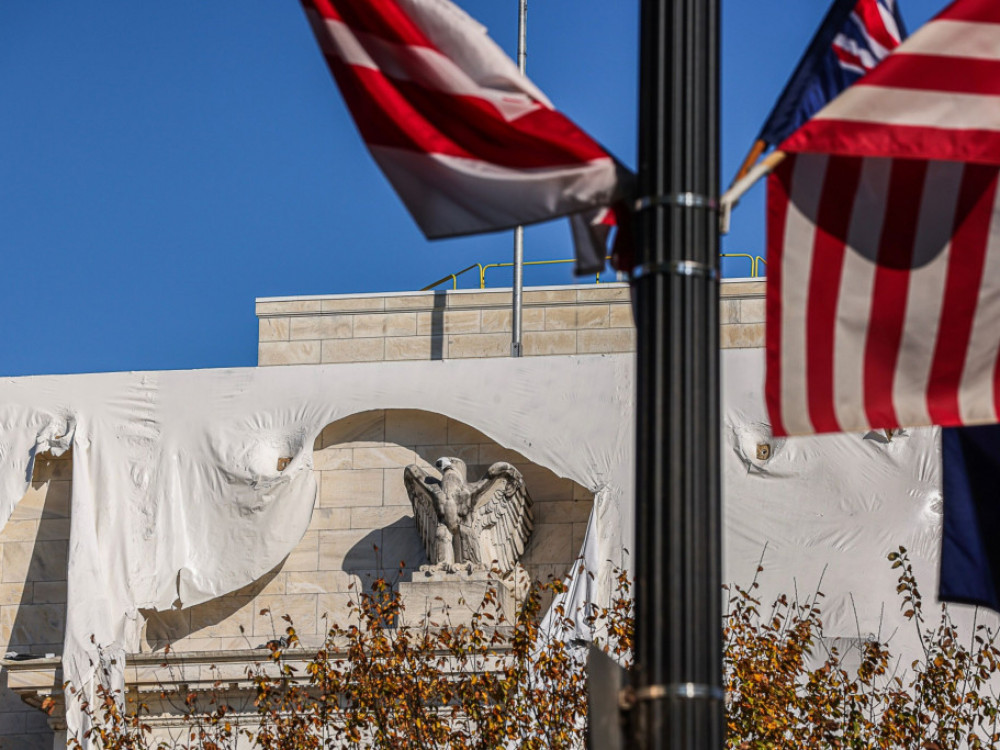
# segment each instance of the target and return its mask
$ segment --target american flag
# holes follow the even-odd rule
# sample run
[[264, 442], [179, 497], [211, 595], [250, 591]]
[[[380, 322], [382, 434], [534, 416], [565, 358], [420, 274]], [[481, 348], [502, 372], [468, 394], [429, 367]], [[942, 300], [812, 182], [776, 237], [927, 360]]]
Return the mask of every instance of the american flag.
[[[621, 197], [622, 181], [629, 176], [604, 149], [555, 108], [488, 36], [484, 28], [449, 0], [301, 0], [329, 66], [367, 147], [425, 235], [436, 238], [499, 230], [608, 206]], [[597, 227], [595, 233], [577, 232], [579, 271], [599, 270], [604, 264], [605, 248], [582, 248], [578, 245], [606, 233]]]
[[950, 426], [1000, 422], [1000, 208], [997, 204], [997, 178], [1000, 167], [1000, 4], [994, 0], [958, 0], [906, 41], [881, 64], [816, 115], [779, 147], [790, 155], [770, 177], [768, 194], [767, 399], [775, 434], [802, 434], [930, 424]]

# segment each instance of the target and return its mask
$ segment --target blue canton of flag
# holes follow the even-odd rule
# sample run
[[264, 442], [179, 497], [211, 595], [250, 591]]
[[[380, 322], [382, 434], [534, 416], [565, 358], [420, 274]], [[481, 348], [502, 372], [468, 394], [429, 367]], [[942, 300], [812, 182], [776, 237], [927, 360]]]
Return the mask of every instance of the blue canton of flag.
[[835, 0], [761, 130], [758, 139], [768, 146], [776, 146], [830, 101], [874, 67], [905, 39], [906, 33], [896, 0]]
[[1000, 503], [997, 498], [997, 486], [1000, 475], [1000, 430], [997, 425], [942, 429], [942, 450], [944, 513], [939, 590], [939, 598], [944, 601], [981, 605], [1000, 612], [997, 584], [1000, 580], [1000, 546], [996, 542], [1000, 529]]

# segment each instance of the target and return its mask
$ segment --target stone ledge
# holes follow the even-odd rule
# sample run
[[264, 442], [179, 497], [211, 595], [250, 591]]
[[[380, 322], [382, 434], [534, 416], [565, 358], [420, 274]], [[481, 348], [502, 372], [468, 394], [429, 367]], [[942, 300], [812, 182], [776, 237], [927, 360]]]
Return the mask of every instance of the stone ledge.
[[720, 284], [720, 298], [730, 297], [753, 298], [764, 297], [766, 290], [766, 279], [723, 279]]
[[[258, 318], [309, 316], [332, 314], [370, 314], [374, 312], [413, 312], [471, 310], [510, 307], [512, 291], [508, 288], [491, 288], [485, 290], [475, 289], [445, 290], [434, 292], [397, 292], [281, 297], [262, 297], [256, 299], [256, 313]], [[625, 282], [609, 282], [598, 285], [592, 284], [528, 287], [524, 291], [524, 304], [531, 307], [600, 302], [629, 302], [629, 284]]]
[[[126, 655], [125, 681], [127, 689], [145, 693], [157, 693], [164, 689], [179, 689], [201, 691], [217, 689], [221, 683], [231, 689], [253, 688], [253, 682], [246, 672], [249, 665], [258, 665], [268, 674], [277, 677], [280, 673], [267, 648], [208, 651], [136, 653]], [[58, 698], [61, 702], [63, 678], [61, 656], [20, 661], [0, 659], [0, 666], [8, 675], [8, 685], [26, 704], [40, 709], [45, 698]], [[321, 644], [317, 643], [303, 648], [283, 649], [283, 661], [299, 670], [297, 674], [304, 675], [304, 666], [315, 657]], [[502, 659], [512, 649], [508, 644], [489, 649], [497, 660], [493, 666], [500, 668]], [[337, 650], [328, 654], [331, 661], [345, 657], [347, 652]], [[451, 654], [443, 648], [434, 653], [447, 661]], [[450, 668], [455, 674], [459, 671], [456, 664]], [[500, 632], [512, 630], [508, 627], [500, 627]]]

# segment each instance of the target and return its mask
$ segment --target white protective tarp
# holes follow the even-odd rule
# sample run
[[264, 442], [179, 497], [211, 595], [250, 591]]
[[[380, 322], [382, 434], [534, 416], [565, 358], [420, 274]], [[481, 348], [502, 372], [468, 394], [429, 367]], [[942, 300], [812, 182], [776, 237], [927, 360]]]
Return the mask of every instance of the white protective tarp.
[[[36, 377], [0, 380], [0, 523], [5, 523], [16, 501], [28, 491], [34, 453], [72, 446], [74, 452], [66, 633], [63, 656], [64, 678], [88, 692], [93, 689], [99, 644], [113, 661], [114, 680], [121, 685], [125, 653], [139, 649], [141, 610], [193, 606], [247, 585], [277, 565], [295, 547], [308, 526], [317, 491], [312, 471], [312, 443], [326, 425], [358, 412], [379, 409], [419, 409], [439, 413], [474, 427], [500, 444], [596, 492], [593, 534], [620, 546], [623, 528], [632, 528], [626, 499], [632, 493], [631, 356], [614, 356], [473, 360]], [[80, 730], [82, 719], [72, 700], [67, 701], [70, 732]], [[593, 569], [612, 552], [603, 544], [594, 550]], [[294, 457], [286, 469], [277, 472], [278, 457]]]
[[[749, 586], [763, 556], [760, 595], [767, 606], [780, 594], [805, 598], [821, 589], [825, 635], [840, 639], [890, 638], [891, 651], [900, 657], [900, 674], [922, 654], [914, 623], [905, 619], [896, 589], [899, 571], [891, 568], [886, 556], [900, 546], [907, 548], [920, 589], [928, 605], [936, 601], [942, 517], [940, 434], [937, 428], [902, 429], [889, 436], [883, 431], [772, 439], [762, 395], [765, 362], [762, 348], [723, 351], [723, 411], [722, 440], [725, 523], [725, 580]], [[972, 607], [952, 605], [952, 617], [963, 628], [972, 621]], [[770, 458], [757, 460], [757, 445], [770, 444]], [[980, 612], [979, 621], [996, 619]]]
[[[822, 591], [823, 623], [828, 637], [847, 639], [892, 636], [891, 646], [904, 668], [921, 653], [913, 623], [903, 618], [895, 591], [899, 571], [892, 569], [886, 555], [903, 545], [909, 552], [920, 588], [928, 603], [936, 599], [942, 506], [939, 431], [935, 428], [905, 429], [888, 437], [882, 430], [864, 434], [837, 434], [776, 440], [772, 437], [762, 394], [765, 360], [764, 349], [732, 349], [721, 352], [723, 422], [721, 427], [724, 519], [724, 581], [747, 585], [753, 581], [759, 561], [763, 563], [759, 594], [767, 606], [781, 594], [811, 596], [818, 588]], [[598, 506], [584, 545], [587, 564], [607, 574], [608, 564], [630, 560], [620, 549], [632, 547], [631, 509], [621, 537], [610, 541], [603, 534], [616, 526], [598, 523], [602, 506]], [[586, 575], [571, 581], [572, 610], [586, 601], [602, 601], [608, 593], [607, 580], [599, 578], [597, 587]], [[970, 608], [955, 606], [952, 613], [960, 625], [971, 621]], [[765, 461], [757, 458], [757, 446], [768, 446], [770, 455]]]
[[[269, 571], [294, 548], [308, 525], [316, 493], [312, 471], [312, 443], [324, 426], [352, 414], [375, 409], [419, 409], [439, 413], [477, 428], [499, 444], [595, 492], [595, 504], [582, 553], [596, 579], [579, 575], [570, 588], [568, 608], [607, 599], [611, 565], [628, 565], [633, 533], [634, 409], [633, 356], [594, 356], [301, 366], [249, 369], [37, 377], [0, 380], [0, 521], [5, 521], [30, 482], [33, 454], [73, 446], [74, 464], [64, 675], [76, 685], [91, 686], [96, 651], [90, 635], [116, 657], [119, 680], [124, 653], [138, 649], [139, 610], [191, 606], [238, 589]], [[894, 641], [905, 656], [916, 646], [894, 600], [895, 576], [884, 556], [901, 543], [910, 549], [921, 585], [930, 598], [936, 587], [941, 503], [937, 431], [908, 430], [886, 442], [884, 435], [836, 435], [775, 441], [769, 435], [762, 398], [763, 350], [723, 351], [723, 450], [726, 580], [749, 582], [766, 543], [763, 596], [814, 588], [824, 570], [825, 624], [829, 636], [848, 637], [905, 628]], [[758, 443], [771, 444], [770, 459], [755, 458]], [[279, 474], [276, 460], [293, 455], [292, 463]], [[70, 727], [79, 727], [79, 716], [70, 711]]]

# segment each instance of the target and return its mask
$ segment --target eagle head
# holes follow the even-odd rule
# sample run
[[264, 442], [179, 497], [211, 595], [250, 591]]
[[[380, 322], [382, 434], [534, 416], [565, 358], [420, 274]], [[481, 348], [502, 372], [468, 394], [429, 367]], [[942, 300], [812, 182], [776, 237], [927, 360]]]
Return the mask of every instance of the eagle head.
[[441, 471], [443, 478], [448, 471], [456, 471], [463, 483], [467, 481], [467, 468], [464, 461], [455, 457], [442, 457], [435, 462], [435, 466]]

